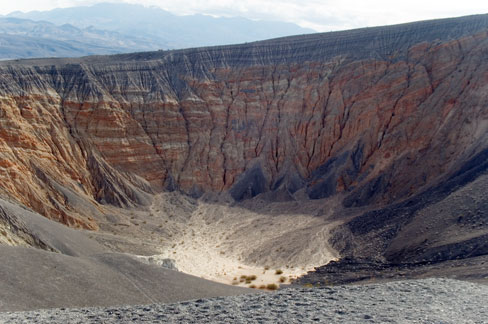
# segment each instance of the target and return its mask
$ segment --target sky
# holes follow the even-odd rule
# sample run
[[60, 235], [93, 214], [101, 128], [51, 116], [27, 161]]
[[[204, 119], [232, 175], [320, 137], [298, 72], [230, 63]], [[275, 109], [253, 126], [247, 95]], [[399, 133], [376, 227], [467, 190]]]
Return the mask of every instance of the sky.
[[290, 22], [322, 32], [326, 31], [385, 25], [429, 19], [452, 17], [483, 13], [488, 13], [488, 0], [466, 0], [440, 0], [404, 0], [400, 1], [390, 0], [248, 0], [241, 1], [232, 0], [0, 0], [0, 14], [4, 15], [14, 11], [50, 10], [55, 8], [85, 5], [90, 5], [101, 2], [120, 2], [156, 6], [178, 15], [186, 15], [199, 13], [214, 16], [240, 16], [255, 20], [274, 20]]

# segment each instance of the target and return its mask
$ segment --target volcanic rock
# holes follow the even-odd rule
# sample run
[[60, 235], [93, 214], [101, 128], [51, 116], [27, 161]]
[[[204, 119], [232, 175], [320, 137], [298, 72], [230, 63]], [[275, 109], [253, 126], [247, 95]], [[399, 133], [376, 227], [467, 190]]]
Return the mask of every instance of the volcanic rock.
[[[486, 192], [486, 186], [480, 177], [486, 173], [488, 136], [488, 15], [479, 15], [460, 18], [283, 38], [240, 45], [71, 59], [44, 59], [0, 62], [0, 194], [47, 217], [72, 227], [97, 230], [107, 205], [128, 208], [151, 204], [152, 194], [176, 190], [196, 198], [206, 194], [229, 195], [236, 201], [244, 201], [260, 195], [275, 200], [342, 198], [343, 210], [331, 242], [341, 255], [378, 257], [388, 261], [442, 260], [486, 253], [486, 198], [481, 197], [464, 212], [434, 218], [435, 210], [426, 211], [428, 207], [451, 198], [473, 182]], [[464, 227], [460, 235], [445, 235], [436, 242], [429, 241], [439, 228], [450, 229], [455, 221]], [[423, 241], [404, 245], [406, 237], [416, 236], [423, 225], [428, 227]], [[11, 224], [4, 216], [1, 223]]]

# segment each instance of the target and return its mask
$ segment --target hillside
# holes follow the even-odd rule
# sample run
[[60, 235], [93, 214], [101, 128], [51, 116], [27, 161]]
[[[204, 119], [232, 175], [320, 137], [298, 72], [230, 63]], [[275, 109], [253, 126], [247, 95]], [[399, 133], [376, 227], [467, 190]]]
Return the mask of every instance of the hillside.
[[[193, 259], [205, 250], [212, 254], [207, 259], [219, 266], [218, 279], [230, 277], [227, 260], [241, 267], [251, 265], [260, 271], [267, 266], [285, 269], [290, 276], [298, 274], [290, 269], [309, 270], [336, 258], [362, 258], [382, 264], [435, 263], [486, 255], [488, 230], [487, 175], [488, 153], [488, 15], [474, 16], [338, 32], [281, 38], [247, 44], [69, 59], [24, 60], [0, 62], [0, 196], [71, 227], [87, 229], [96, 240], [112, 250], [146, 255], [157, 254], [174, 257], [182, 270], [198, 275]], [[14, 229], [14, 218], [3, 215], [0, 222], [9, 241], [41, 246]], [[483, 279], [483, 272], [471, 274], [473, 279]]]

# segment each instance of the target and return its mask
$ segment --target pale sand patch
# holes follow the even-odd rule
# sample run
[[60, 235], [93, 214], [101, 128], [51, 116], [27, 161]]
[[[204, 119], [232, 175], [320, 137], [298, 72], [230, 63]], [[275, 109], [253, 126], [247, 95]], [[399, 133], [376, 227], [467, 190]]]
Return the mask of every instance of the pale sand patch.
[[[171, 243], [158, 255], [141, 257], [151, 262], [161, 264], [163, 259], [173, 259], [177, 268], [182, 272], [218, 282], [242, 286], [276, 284], [280, 284], [280, 278], [284, 277], [286, 284], [290, 280], [334, 259], [336, 254], [327, 243], [331, 225], [322, 218], [301, 214], [258, 213], [241, 207], [233, 207], [223, 204], [212, 204], [199, 201], [194, 206], [184, 206], [185, 201], [177, 200], [169, 194], [160, 194], [155, 200], [150, 212], [166, 218], [165, 228], [171, 231]], [[258, 278], [247, 283], [240, 277], [254, 275]], [[276, 204], [276, 208], [282, 208], [281, 204]], [[283, 272], [276, 274], [277, 268]], [[185, 216], [182, 210], [189, 211]]]
[[29, 246], [29, 245], [24, 239], [12, 232], [11, 228], [2, 223], [0, 223], [0, 245], [15, 246]]

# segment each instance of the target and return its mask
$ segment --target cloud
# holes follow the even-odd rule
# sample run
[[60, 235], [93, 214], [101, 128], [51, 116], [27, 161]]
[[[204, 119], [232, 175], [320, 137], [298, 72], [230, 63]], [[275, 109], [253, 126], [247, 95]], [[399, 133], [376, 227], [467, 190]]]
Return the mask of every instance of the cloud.
[[407, 22], [428, 19], [459, 16], [487, 12], [486, 1], [468, 0], [454, 2], [433, 0], [429, 1], [421, 0], [398, 1], [384, 0], [371, 0], [367, 1], [349, 0], [250, 0], [243, 1], [225, 0], [167, 0], [163, 1], [153, 0], [125, 0], [131, 3], [141, 3], [158, 6], [177, 14], [189, 14], [202, 13], [217, 16], [242, 16], [252, 19], [278, 20], [291, 22], [320, 31], [346, 29], [367, 26], [374, 26]]
[[[322, 1], [310, 0], [306, 1], [288, 0], [248, 0], [240, 2], [229, 0], [209, 0], [205, 1], [197, 0], [189, 0], [185, 1], [169, 0], [162, 2], [154, 0], [143, 0], [144, 5], [152, 5], [159, 6], [164, 9], [177, 14], [184, 15], [200, 13], [208, 14], [214, 16], [243, 16], [250, 19], [273, 20], [292, 22], [299, 24], [304, 27], [323, 30], [348, 24], [339, 17], [335, 17], [330, 10], [330, 6], [326, 5], [328, 1]], [[141, 3], [141, 0], [128, 0], [125, 2], [134, 3]]]
[[21, 11], [25, 12], [38, 10], [37, 11], [51, 10], [57, 8], [63, 8], [77, 6], [92, 5], [96, 3], [103, 2], [122, 2], [115, 0], [52, 0], [38, 0], [34, 1], [30, 0], [14, 0], [12, 1], [4, 1], [0, 7], [0, 14], [7, 14], [14, 11]]
[[350, 0], [250, 0], [243, 1], [227, 0], [109, 0], [38, 0], [34, 2], [30, 0], [17, 0], [2, 4], [1, 13], [17, 10], [27, 11], [32, 10], [47, 10], [59, 7], [86, 5], [102, 2], [122, 2], [155, 6], [165, 9], [175, 14], [184, 15], [200, 13], [215, 16], [242, 16], [250, 19], [275, 20], [291, 22], [320, 31], [338, 30], [370, 26], [374, 26], [437, 18], [450, 17], [487, 12], [486, 0], [441, 1], [435, 0], [428, 1], [422, 0], [395, 1], [387, 0], [370, 0], [366, 1]]

